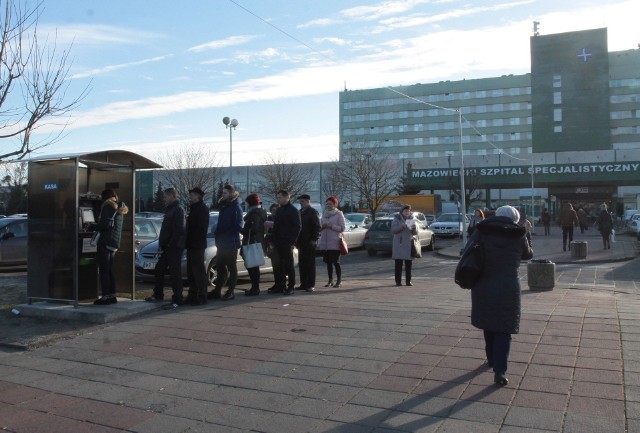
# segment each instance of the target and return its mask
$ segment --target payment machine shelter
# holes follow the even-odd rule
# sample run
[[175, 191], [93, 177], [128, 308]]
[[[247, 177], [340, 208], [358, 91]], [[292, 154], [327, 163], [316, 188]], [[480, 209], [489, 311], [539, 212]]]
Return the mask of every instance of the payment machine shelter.
[[114, 270], [118, 295], [135, 298], [134, 240], [135, 190], [135, 170], [160, 168], [160, 165], [137, 154], [121, 150], [110, 150], [97, 152], [37, 157], [28, 161], [28, 220], [29, 224], [27, 301], [50, 300], [72, 303], [77, 306], [78, 302], [97, 298], [100, 292], [96, 258], [96, 248], [90, 245], [92, 222], [98, 220], [102, 202], [100, 193], [107, 188], [114, 189], [129, 208], [129, 213], [125, 215], [120, 248], [115, 255]]

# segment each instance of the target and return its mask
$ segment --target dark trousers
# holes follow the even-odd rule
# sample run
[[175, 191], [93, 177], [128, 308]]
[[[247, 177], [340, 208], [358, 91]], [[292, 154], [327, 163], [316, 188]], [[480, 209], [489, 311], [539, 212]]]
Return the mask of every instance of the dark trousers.
[[299, 261], [300, 284], [300, 288], [303, 289], [311, 288], [315, 287], [316, 279], [315, 250], [316, 251], [314, 246], [308, 245], [309, 246], [298, 247]]
[[396, 284], [401, 284], [402, 276], [402, 271], [403, 263], [404, 261], [406, 281], [407, 283], [411, 282], [412, 260], [401, 260], [395, 259], [395, 280]]
[[507, 366], [511, 343], [511, 334], [494, 332], [492, 331], [484, 330], [485, 348], [487, 359], [488, 362], [493, 364], [493, 369], [495, 373], [504, 374], [507, 372]]
[[216, 263], [217, 276], [216, 281], [216, 289], [223, 287], [227, 282], [229, 291], [234, 291], [237, 283], [237, 264], [238, 250], [234, 248], [220, 248], [217, 250]]
[[550, 235], [550, 224], [544, 224], [545, 235]]
[[603, 242], [603, 245], [605, 249], [610, 249], [610, 239], [611, 231], [602, 231], [601, 234]]
[[204, 257], [205, 249], [187, 249], [187, 266], [189, 286], [189, 297], [194, 298], [206, 298], [208, 282], [207, 281], [207, 273], [204, 261]]
[[259, 265], [255, 267], [247, 269], [250, 278], [251, 284], [251, 289], [253, 290], [257, 290], [259, 289], [260, 277], [261, 274]]
[[116, 291], [115, 284], [115, 279], [113, 271], [113, 263], [115, 252], [110, 250], [104, 244], [98, 244], [97, 249], [97, 257], [99, 273], [101, 288], [101, 292], [103, 297], [115, 296]]
[[163, 298], [163, 293], [165, 282], [165, 275], [168, 269], [169, 272], [171, 285], [173, 292], [173, 296], [179, 300], [182, 296], [183, 287], [182, 283], [181, 262], [183, 252], [183, 248], [169, 248], [168, 250], [163, 250], [157, 263], [155, 269], [155, 279], [154, 296], [157, 298]]
[[569, 245], [573, 240], [573, 226], [562, 226], [563, 242], [563, 249], [566, 250], [567, 243], [567, 239], [568, 237]]
[[279, 266], [274, 271], [275, 287], [279, 289], [283, 289], [287, 288], [293, 290], [296, 278], [295, 275], [295, 268], [294, 264], [293, 251], [290, 245], [284, 244], [276, 244], [275, 247], [279, 262]]

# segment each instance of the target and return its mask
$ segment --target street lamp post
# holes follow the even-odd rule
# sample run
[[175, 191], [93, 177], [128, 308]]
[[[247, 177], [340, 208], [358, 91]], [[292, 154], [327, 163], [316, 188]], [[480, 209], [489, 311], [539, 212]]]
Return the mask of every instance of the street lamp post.
[[239, 123], [237, 119], [231, 119], [228, 117], [224, 117], [222, 120], [228, 130], [229, 128], [230, 140], [229, 138], [230, 144], [230, 153], [229, 176], [229, 183], [233, 184], [233, 177], [232, 170], [233, 172], [232, 153], [232, 131], [236, 128]]

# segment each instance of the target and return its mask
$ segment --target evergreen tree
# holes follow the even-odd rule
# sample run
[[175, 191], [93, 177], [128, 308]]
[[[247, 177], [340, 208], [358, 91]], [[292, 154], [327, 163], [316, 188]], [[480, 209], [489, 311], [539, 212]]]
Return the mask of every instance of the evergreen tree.
[[153, 204], [153, 211], [160, 212], [164, 212], [165, 208], [164, 198], [163, 191], [164, 190], [161, 182], [158, 182], [158, 187], [155, 194], [155, 198]]
[[217, 186], [215, 193], [215, 194], [212, 198], [212, 203], [210, 207], [210, 210], [219, 210], [219, 205], [218, 201], [219, 199], [222, 195], [224, 184], [221, 180]]

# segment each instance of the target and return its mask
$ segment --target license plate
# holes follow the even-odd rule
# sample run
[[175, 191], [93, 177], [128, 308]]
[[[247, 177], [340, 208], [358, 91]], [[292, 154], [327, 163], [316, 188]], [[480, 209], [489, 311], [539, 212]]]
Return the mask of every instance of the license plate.
[[150, 262], [146, 261], [148, 262], [144, 262], [143, 267], [143, 269], [147, 270], [151, 270], [155, 269], [156, 263], [157, 262]]

